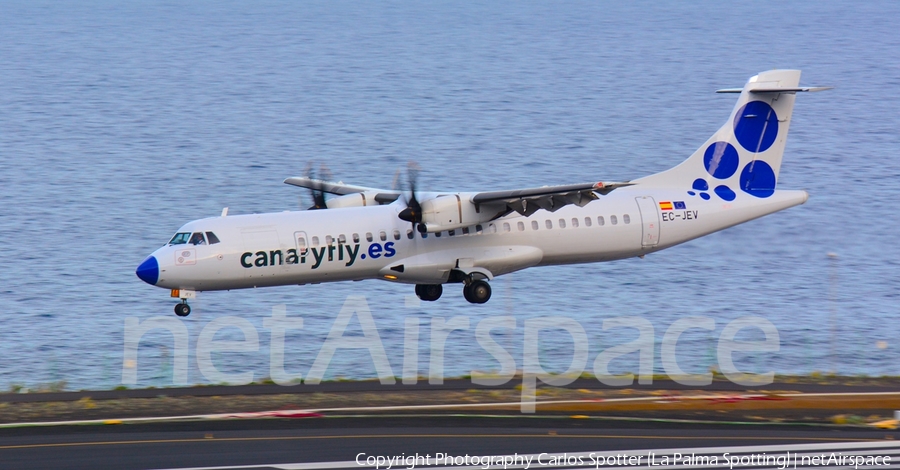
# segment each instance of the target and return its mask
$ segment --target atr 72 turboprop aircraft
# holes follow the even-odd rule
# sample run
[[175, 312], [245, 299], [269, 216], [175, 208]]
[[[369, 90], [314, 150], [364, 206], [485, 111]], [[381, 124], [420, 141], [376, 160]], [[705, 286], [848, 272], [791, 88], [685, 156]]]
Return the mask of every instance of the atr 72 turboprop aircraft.
[[[150, 284], [171, 290], [172, 297], [181, 299], [174, 312], [181, 317], [191, 313], [187, 300], [204, 291], [370, 279], [379, 279], [415, 285], [415, 292], [421, 300], [434, 301], [441, 297], [443, 283], [462, 283], [464, 296], [470, 303], [485, 303], [491, 296], [490, 280], [497, 276], [535, 266], [599, 262], [642, 256], [806, 202], [806, 191], [775, 189], [797, 92], [820, 91], [831, 87], [799, 87], [800, 70], [773, 70], [754, 75], [742, 89], [723, 89], [719, 93], [741, 93], [728, 121], [687, 160], [667, 171], [627, 182], [601, 182], [490, 192], [415, 192], [415, 167], [409, 169], [409, 191], [375, 189], [302, 177], [289, 178], [284, 182], [313, 190], [315, 210], [231, 216], [224, 209], [220, 217], [201, 219], [183, 225], [169, 242], [138, 265], [136, 276]], [[324, 192], [338, 196], [325, 200]]]

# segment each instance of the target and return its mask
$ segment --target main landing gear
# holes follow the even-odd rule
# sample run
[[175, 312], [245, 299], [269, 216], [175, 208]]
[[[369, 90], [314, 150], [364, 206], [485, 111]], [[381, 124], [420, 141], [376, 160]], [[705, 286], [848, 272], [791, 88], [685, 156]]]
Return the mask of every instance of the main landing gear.
[[463, 293], [466, 300], [474, 304], [481, 304], [485, 303], [490, 299], [492, 291], [490, 286], [485, 280], [473, 280], [473, 281], [466, 283], [463, 289]]
[[[474, 304], [481, 304], [485, 303], [490, 299], [492, 291], [490, 286], [485, 280], [468, 280], [464, 282], [463, 293], [466, 300]], [[441, 284], [418, 284], [415, 288], [416, 295], [423, 301], [436, 301], [441, 297], [443, 289]]]
[[190, 307], [184, 299], [182, 303], [176, 304], [174, 308], [175, 314], [180, 317], [185, 317], [187, 316], [192, 312]]
[[438, 284], [417, 284], [415, 288], [416, 295], [423, 301], [436, 301], [441, 297], [443, 289], [442, 290], [442, 285]]

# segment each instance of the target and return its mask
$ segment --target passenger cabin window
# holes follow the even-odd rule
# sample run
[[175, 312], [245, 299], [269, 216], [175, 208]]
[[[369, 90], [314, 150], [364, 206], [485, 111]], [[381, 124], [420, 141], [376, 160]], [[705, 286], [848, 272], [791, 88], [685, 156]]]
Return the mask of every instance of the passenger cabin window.
[[559, 227], [562, 229], [566, 228], [566, 224], [565, 219], [561, 219], [563, 218], [559, 219]]
[[611, 215], [610, 217], [610, 221], [612, 225], [617, 225], [618, 220], [616, 215]]
[[496, 225], [492, 223], [490, 224], [489, 225], [489, 232], [492, 233], [496, 233], [497, 231]]
[[317, 247], [319, 244], [319, 240], [318, 236], [313, 236], [311, 240], [312, 240], [312, 245], [313, 247]]
[[511, 228], [510, 229], [510, 225], [508, 222], [504, 222], [503, 225], [503, 231], [506, 232], [510, 232]]
[[373, 240], [373, 236], [371, 232], [367, 232], [366, 235], [366, 239], [368, 242], [372, 242]]
[[298, 249], [301, 255], [305, 255], [307, 252], [307, 243], [305, 237], [301, 236], [296, 239], [298, 240], [297, 241]]
[[205, 245], [206, 243], [204, 236], [202, 232], [195, 232], [191, 237], [189, 244], [196, 245]]
[[483, 226], [481, 225], [477, 225], [475, 226], [476, 230], [476, 234], [480, 235], [481, 234], [483, 233]]
[[579, 227], [579, 222], [577, 218], [572, 218], [571, 223], [572, 221], [572, 227], [575, 228]]
[[172, 239], [170, 240], [169, 245], [178, 245], [187, 243], [191, 235], [188, 231], [184, 233], [176, 233]]
[[448, 236], [453, 237], [451, 236], [455, 236], [455, 230], [449, 230], [448, 232]]
[[592, 220], [590, 217], [586, 217], [585, 216], [584, 221], [586, 227], [591, 227], [592, 225]]
[[338, 238], [338, 243], [341, 244], [346, 244], [346, 237], [344, 234], [340, 234]]
[[221, 242], [213, 232], [206, 232], [206, 236], [209, 244], [211, 245], [216, 244]]
[[395, 229], [393, 232], [393, 236], [394, 240], [400, 240], [401, 236], [401, 234], [399, 230]]
[[545, 221], [545, 225], [547, 229], [551, 229], [553, 228], [552, 223], [552, 221], [548, 219], [548, 220]]
[[628, 214], [624, 214], [626, 215], [623, 215], [623, 222], [626, 224], [630, 224], [630, 217]]
[[598, 216], [598, 226], [604, 226], [605, 224], [605, 220], [603, 216]]
[[524, 231], [525, 229], [525, 227], [524, 222], [520, 221], [518, 222], [517, 223], [517, 227], [518, 231]]
[[329, 235], [328, 234], [325, 238], [326, 245], [331, 246], [333, 243], [333, 237]]
[[442, 236], [442, 232], [435, 232], [434, 235], [436, 238], [440, 238]]
[[387, 236], [386, 232], [382, 230], [382, 231], [379, 232], [380, 240], [383, 241], [387, 241]]
[[412, 229], [407, 229], [407, 238], [411, 240], [414, 239], [414, 233]]
[[539, 224], [537, 221], [533, 221], [531, 222], [532, 230], [536, 230], [535, 231], [539, 229]]
[[468, 235], [469, 233], [469, 227], [463, 227], [462, 230], [462, 234], [464, 235]]
[[359, 243], [360, 238], [358, 234], [357, 233], [353, 233], [352, 235], [352, 239], [354, 243]]

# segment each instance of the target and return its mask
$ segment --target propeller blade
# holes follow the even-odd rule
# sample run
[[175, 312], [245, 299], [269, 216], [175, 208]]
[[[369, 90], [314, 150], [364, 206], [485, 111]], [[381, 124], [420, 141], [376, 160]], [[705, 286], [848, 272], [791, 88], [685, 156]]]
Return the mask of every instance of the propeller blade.
[[398, 215], [400, 219], [412, 223], [413, 229], [417, 229], [423, 233], [426, 227], [422, 223], [422, 209], [416, 194], [417, 179], [421, 168], [414, 162], [409, 162], [407, 171], [408, 183], [410, 195], [406, 199], [407, 207], [401, 211]]
[[391, 190], [395, 191], [401, 189], [400, 186], [400, 180], [402, 173], [400, 169], [397, 169], [394, 175], [391, 186]]
[[329, 168], [324, 164], [324, 163], [320, 165], [320, 170], [321, 180], [326, 181], [334, 181], [333, 175]]
[[[313, 204], [308, 210], [312, 210], [327, 209], [326, 205], [325, 194], [320, 185], [314, 183], [312, 188], [310, 188]], [[313, 181], [317, 181], [315, 175], [312, 163], [308, 163], [306, 169], [306, 177]], [[324, 171], [328, 171], [323, 164], [322, 168]]]

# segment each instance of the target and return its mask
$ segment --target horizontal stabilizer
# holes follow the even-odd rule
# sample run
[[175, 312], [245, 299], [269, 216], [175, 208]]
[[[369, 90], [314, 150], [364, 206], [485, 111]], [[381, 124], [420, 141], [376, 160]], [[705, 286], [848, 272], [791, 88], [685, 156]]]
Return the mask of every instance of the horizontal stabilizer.
[[[835, 88], [826, 86], [824, 87], [772, 87], [753, 89], [747, 90], [751, 93], [757, 94], [766, 93], [790, 93], [792, 94], [798, 92], [818, 92]], [[716, 93], [740, 93], [744, 90], [741, 88], [730, 88], [728, 89], [721, 89], [716, 91]]]

